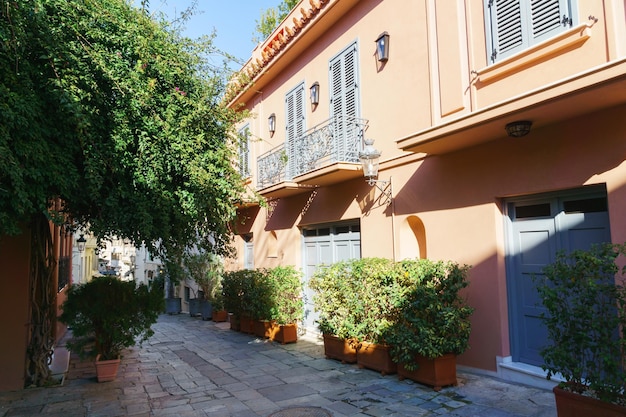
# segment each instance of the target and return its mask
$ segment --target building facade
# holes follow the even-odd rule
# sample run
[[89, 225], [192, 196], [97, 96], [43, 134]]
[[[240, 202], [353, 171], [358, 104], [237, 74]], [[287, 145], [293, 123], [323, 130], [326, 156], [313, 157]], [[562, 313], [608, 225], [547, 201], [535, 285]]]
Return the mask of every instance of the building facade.
[[[626, 242], [626, 122], [626, 4], [617, 0], [545, 0], [541, 1], [499, 0], [402, 1], [396, 0], [303, 0], [267, 39], [256, 48], [225, 96], [231, 108], [250, 110], [250, 117], [239, 126], [240, 168], [252, 190], [267, 200], [267, 205], [241, 205], [236, 230], [237, 257], [230, 260], [232, 268], [270, 267], [289, 264], [299, 266], [308, 278], [321, 265], [357, 257], [422, 258], [454, 261], [472, 266], [467, 297], [473, 307], [471, 348], [457, 359], [462, 366], [526, 383], [533, 374], [544, 380], [538, 351], [545, 339], [532, 278], [561, 250], [585, 248], [596, 242]], [[359, 157], [366, 149], [367, 138], [381, 154], [377, 177], [367, 183]], [[306, 290], [306, 331], [315, 332], [315, 313], [310, 291]]]

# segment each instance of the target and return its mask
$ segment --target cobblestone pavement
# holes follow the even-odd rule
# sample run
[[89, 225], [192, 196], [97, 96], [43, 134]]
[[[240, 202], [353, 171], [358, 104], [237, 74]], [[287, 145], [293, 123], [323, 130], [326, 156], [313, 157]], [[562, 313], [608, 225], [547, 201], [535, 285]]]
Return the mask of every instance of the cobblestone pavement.
[[68, 375], [62, 386], [29, 389], [0, 394], [0, 417], [33, 416], [37, 415], [66, 417], [83, 416], [146, 416], [154, 417], [169, 416], [302, 417], [325, 416], [463, 416], [498, 417], [517, 416], [556, 417], [553, 395], [551, 391], [507, 383], [490, 377], [463, 372], [458, 375], [459, 385], [435, 392], [430, 388], [407, 380], [401, 381], [394, 375], [383, 376], [379, 373], [324, 358], [322, 343], [304, 338], [293, 344], [282, 345], [230, 330], [227, 324], [205, 321], [182, 314], [173, 316], [162, 315], [154, 327], [155, 335], [141, 347], [136, 347], [125, 352], [116, 382], [96, 383], [93, 364], [72, 358]]

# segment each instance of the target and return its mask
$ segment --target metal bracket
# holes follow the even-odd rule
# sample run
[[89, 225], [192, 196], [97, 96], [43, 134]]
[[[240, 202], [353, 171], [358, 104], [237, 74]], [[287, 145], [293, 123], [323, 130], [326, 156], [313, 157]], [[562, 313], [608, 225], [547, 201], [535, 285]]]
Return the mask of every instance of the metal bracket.
[[[392, 202], [392, 189], [390, 180], [376, 180], [372, 178], [367, 178], [367, 182], [369, 186], [375, 186], [380, 190], [381, 194], [380, 200], [382, 204], [390, 205]], [[382, 199], [383, 195], [385, 198], [384, 200]]]

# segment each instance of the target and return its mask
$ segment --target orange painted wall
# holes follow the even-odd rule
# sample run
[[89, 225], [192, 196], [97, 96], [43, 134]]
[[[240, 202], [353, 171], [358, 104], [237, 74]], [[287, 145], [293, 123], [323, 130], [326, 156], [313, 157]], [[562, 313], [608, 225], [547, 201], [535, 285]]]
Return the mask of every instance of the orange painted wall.
[[[305, 82], [308, 128], [329, 118], [328, 87], [328, 61], [355, 40], [359, 48], [360, 115], [370, 121], [366, 136], [375, 139], [374, 147], [382, 151], [380, 179], [391, 180], [394, 200], [391, 206], [373, 204], [380, 191], [359, 178], [276, 201], [271, 216], [263, 207], [246, 227], [255, 237], [255, 265], [259, 267], [278, 263], [302, 266], [300, 227], [353, 219], [360, 219], [362, 257], [379, 256], [398, 259], [412, 255], [454, 261], [472, 265], [467, 299], [474, 308], [471, 349], [459, 358], [460, 364], [495, 372], [497, 358], [510, 356], [506, 266], [506, 223], [502, 205], [506, 198], [603, 184], [607, 187], [612, 238], [614, 242], [626, 242], [626, 125], [622, 122], [626, 109], [623, 99], [615, 108], [601, 108], [602, 97], [593, 97], [597, 111], [583, 110], [569, 115], [569, 102], [548, 114], [540, 114], [528, 137], [512, 138], [505, 135], [506, 103], [533, 90], [540, 90], [626, 57], [626, 5], [619, 1], [586, 0], [577, 2], [576, 24], [563, 36], [493, 65], [487, 63], [483, 2], [468, 0], [404, 2], [365, 0], [354, 3], [341, 17], [318, 26], [315, 41], [290, 56], [288, 50], [279, 58], [289, 62], [257, 79], [256, 91], [245, 97], [245, 105], [258, 117], [250, 119], [255, 157], [284, 141], [284, 94], [301, 82]], [[473, 124], [466, 134], [488, 132], [490, 141], [438, 155], [405, 153], [397, 144], [408, 136], [444, 129], [470, 115]], [[383, 30], [390, 33], [390, 59], [383, 65], [374, 59], [374, 40]], [[308, 100], [308, 88], [315, 80], [321, 84], [320, 104], [312, 110]], [[267, 233], [275, 233], [279, 257], [268, 257]], [[277, 114], [278, 128], [274, 136], [267, 135], [267, 115]], [[479, 130], [486, 122], [498, 127], [494, 130]], [[519, 105], [531, 109], [538, 103], [530, 100]], [[572, 92], [564, 88], [558, 94], [567, 95]], [[502, 108], [500, 115], [488, 111]], [[454, 140], [463, 140], [462, 132]]]
[[24, 233], [20, 236], [12, 237], [0, 236], [0, 263], [3, 267], [0, 273], [0, 285], [5, 289], [0, 297], [0, 332], [3, 341], [0, 345], [0, 391], [15, 390], [24, 388], [25, 364], [27, 340], [29, 297], [29, 265], [30, 233]]

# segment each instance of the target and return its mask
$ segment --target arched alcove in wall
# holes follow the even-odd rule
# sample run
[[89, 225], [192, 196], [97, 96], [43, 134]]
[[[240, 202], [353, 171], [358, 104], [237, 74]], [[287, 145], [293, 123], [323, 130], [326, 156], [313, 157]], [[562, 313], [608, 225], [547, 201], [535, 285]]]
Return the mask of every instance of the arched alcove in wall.
[[427, 258], [425, 228], [421, 219], [417, 216], [408, 216], [402, 224], [400, 230], [399, 259], [407, 259], [418, 258], [423, 259]]

